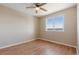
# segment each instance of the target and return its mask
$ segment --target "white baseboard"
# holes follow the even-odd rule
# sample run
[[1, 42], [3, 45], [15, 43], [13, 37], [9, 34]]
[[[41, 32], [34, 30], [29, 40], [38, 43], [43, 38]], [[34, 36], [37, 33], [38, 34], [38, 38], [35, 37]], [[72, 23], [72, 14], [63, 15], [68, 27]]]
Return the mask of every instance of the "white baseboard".
[[51, 42], [63, 45], [76, 48], [78, 47], [71, 45], [59, 42], [46, 39], [42, 38], [36, 38], [39, 39]]
[[25, 43], [35, 40], [39, 39], [51, 42], [63, 45], [76, 48], [76, 46], [71, 46], [73, 45], [66, 44], [59, 42], [46, 39], [42, 38], [35, 38], [37, 39], [33, 39], [25, 41], [12, 44], [1, 47], [0, 48], [1, 49], [10, 47], [14, 46]]
[[25, 43], [35, 40], [37, 39], [29, 39], [31, 40], [27, 40], [22, 42], [20, 42], [8, 45], [1, 47], [0, 48], [1, 49], [10, 47], [14, 46]]

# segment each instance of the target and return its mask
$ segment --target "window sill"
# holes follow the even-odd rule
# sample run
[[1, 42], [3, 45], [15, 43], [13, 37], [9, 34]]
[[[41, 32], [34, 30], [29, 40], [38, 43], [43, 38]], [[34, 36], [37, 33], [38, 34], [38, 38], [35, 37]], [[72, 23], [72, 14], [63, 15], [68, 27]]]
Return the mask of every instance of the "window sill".
[[48, 32], [64, 32], [64, 30], [45, 30]]

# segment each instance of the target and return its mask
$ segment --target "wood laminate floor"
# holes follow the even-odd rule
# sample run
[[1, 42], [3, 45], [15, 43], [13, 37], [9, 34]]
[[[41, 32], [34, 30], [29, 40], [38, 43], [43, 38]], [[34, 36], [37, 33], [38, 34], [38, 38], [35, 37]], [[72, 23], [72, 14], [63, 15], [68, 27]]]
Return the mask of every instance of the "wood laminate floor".
[[0, 49], [0, 55], [75, 55], [76, 53], [76, 49], [71, 47], [66, 46], [53, 43], [46, 41], [38, 39], [38, 40], [33, 41], [26, 43], [14, 46], [2, 49]]

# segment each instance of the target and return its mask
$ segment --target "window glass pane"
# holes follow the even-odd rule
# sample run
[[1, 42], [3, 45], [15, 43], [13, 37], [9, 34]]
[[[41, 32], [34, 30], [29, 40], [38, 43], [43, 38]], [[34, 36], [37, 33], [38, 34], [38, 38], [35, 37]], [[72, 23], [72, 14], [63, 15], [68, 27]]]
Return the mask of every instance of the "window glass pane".
[[55, 28], [64, 28], [64, 16], [57, 16], [57, 18], [56, 16], [54, 20], [56, 21], [54, 21], [55, 25]]
[[53, 18], [49, 18], [47, 21], [47, 23], [46, 27], [48, 28], [52, 28], [53, 26], [53, 22], [54, 24]]
[[47, 19], [46, 25], [46, 29], [51, 30], [60, 30], [64, 29], [64, 16], [55, 16], [57, 17], [52, 17]]

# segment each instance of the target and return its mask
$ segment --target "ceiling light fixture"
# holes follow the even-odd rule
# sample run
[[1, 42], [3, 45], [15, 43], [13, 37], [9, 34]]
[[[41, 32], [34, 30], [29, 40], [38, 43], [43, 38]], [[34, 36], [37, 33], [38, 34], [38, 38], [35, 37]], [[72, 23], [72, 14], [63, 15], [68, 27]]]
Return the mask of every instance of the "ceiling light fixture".
[[42, 6], [46, 4], [47, 3], [33, 3], [33, 6], [27, 7], [25, 8], [34, 8], [36, 13], [40, 12], [39, 11], [39, 10], [46, 11], [48, 11], [42, 7]]
[[34, 9], [38, 10], [41, 8], [37, 7]]

